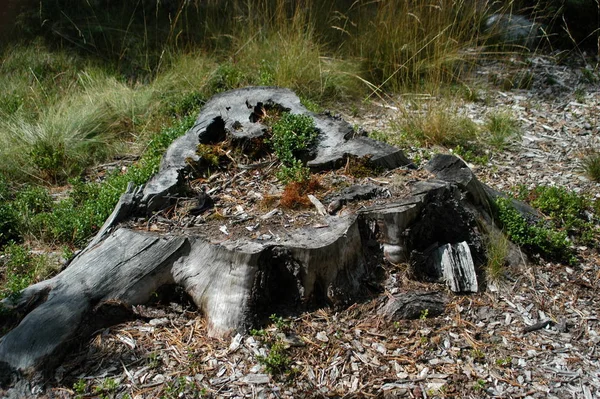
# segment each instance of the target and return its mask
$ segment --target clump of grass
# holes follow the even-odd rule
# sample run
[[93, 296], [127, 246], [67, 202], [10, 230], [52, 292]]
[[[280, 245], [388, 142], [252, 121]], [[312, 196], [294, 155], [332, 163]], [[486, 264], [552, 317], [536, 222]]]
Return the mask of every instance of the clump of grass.
[[34, 41], [27, 46], [23, 45], [7, 46], [2, 53], [2, 61], [0, 65], [0, 84], [3, 88], [0, 98], [0, 117], [5, 118], [17, 114], [26, 118], [34, 117], [50, 104], [54, 103], [76, 82], [78, 71], [87, 65], [81, 58], [67, 52], [58, 50], [51, 50], [39, 41]]
[[485, 244], [487, 260], [485, 271], [486, 278], [488, 282], [499, 282], [504, 277], [506, 262], [509, 250], [509, 242], [505, 235], [500, 230], [493, 229], [487, 233]]
[[585, 173], [590, 179], [597, 182], [600, 181], [600, 152], [593, 151], [584, 157], [582, 161], [582, 166]]
[[398, 91], [406, 87], [422, 87], [426, 85], [430, 88], [441, 83], [457, 80], [466, 69], [465, 67], [469, 62], [467, 54], [460, 51], [465, 44], [477, 40], [481, 15], [470, 2], [442, 0], [433, 4], [427, 1], [394, 1], [378, 2], [375, 7], [367, 2], [355, 2], [352, 7], [359, 7], [356, 23], [356, 36], [345, 44], [352, 47], [351, 52], [361, 57], [366, 80], [372, 81], [375, 91], [383, 87]]
[[485, 129], [488, 135], [484, 140], [497, 150], [503, 150], [510, 139], [520, 134], [521, 130], [518, 122], [510, 112], [495, 112], [488, 115], [485, 125]]
[[71, 180], [72, 190], [69, 197], [57, 202], [52, 201], [46, 191], [39, 187], [31, 187], [23, 189], [10, 197], [9, 202], [5, 205], [0, 206], [0, 211], [3, 210], [14, 218], [11, 224], [4, 223], [0, 232], [2, 238], [18, 239], [26, 237], [52, 244], [67, 244], [77, 246], [82, 244], [102, 225], [113, 209], [129, 182], [139, 185], [145, 183], [158, 169], [163, 152], [173, 140], [186, 132], [194, 123], [194, 117], [186, 117], [172, 127], [163, 129], [151, 139], [146, 150], [139, 161], [130, 167], [125, 174], [117, 172], [110, 174], [103, 183], [85, 182], [78, 180]]
[[474, 146], [479, 133], [478, 126], [468, 117], [460, 114], [457, 110], [444, 104], [437, 104], [428, 108], [423, 112], [404, 112], [403, 118], [396, 120], [393, 125], [396, 131], [407, 140], [418, 143], [419, 145], [426, 146], [438, 145], [450, 148], [458, 146], [468, 149]]
[[243, 27], [234, 33], [233, 54], [226, 72], [220, 80], [224, 82], [224, 88], [231, 88], [246, 84], [287, 87], [292, 89], [300, 96], [307, 99], [322, 101], [329, 98], [335, 99], [360, 92], [360, 82], [355, 76], [358, 72], [357, 62], [350, 59], [342, 60], [335, 57], [324, 57], [325, 49], [318, 37], [316, 22], [311, 14], [311, 2], [286, 2], [278, 0], [270, 2], [246, 3], [247, 8], [242, 19], [247, 23], [239, 25]]
[[32, 177], [57, 183], [63, 183], [70, 177], [78, 176], [86, 166], [107, 158], [116, 152], [125, 141], [131, 141], [137, 134], [137, 122], [152, 111], [152, 95], [150, 91], [135, 90], [119, 82], [115, 78], [98, 71], [79, 73], [77, 84], [53, 104], [49, 104], [33, 118], [14, 113], [0, 122], [0, 154], [6, 162], [0, 167], [1, 171], [16, 179], [25, 180]]

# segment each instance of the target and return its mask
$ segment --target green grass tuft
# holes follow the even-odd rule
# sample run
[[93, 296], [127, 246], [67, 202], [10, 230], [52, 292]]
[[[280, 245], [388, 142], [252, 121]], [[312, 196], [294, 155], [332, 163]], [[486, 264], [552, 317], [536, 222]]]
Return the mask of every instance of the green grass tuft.
[[411, 112], [405, 111], [401, 119], [397, 119], [392, 126], [400, 136], [404, 138], [406, 141], [416, 143], [423, 146], [428, 146], [437, 145], [452, 148], [458, 146], [468, 149], [475, 146], [479, 131], [478, 126], [468, 117], [460, 114], [456, 109], [449, 105], [445, 104], [435, 104], [420, 112]]
[[488, 282], [497, 282], [501, 281], [505, 273], [506, 260], [509, 252], [509, 242], [505, 235], [500, 231], [495, 229], [488, 232], [485, 243], [487, 260], [485, 268], [485, 275]]
[[582, 166], [585, 173], [590, 179], [597, 182], [600, 181], [600, 153], [593, 151], [584, 157], [582, 161]]
[[518, 121], [508, 112], [496, 112], [487, 116], [487, 120], [485, 124], [485, 129], [488, 135], [485, 139], [493, 148], [500, 151], [504, 150], [510, 139], [517, 136], [521, 133], [520, 127]]

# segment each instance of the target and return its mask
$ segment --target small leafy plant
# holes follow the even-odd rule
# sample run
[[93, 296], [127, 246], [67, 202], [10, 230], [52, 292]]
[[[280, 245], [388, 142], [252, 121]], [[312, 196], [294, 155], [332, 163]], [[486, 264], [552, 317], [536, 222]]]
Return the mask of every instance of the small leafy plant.
[[82, 398], [86, 391], [87, 385], [85, 380], [84, 379], [80, 379], [74, 383], [73, 386], [73, 390], [76, 395], [75, 397], [78, 398]]
[[472, 349], [470, 352], [471, 357], [472, 357], [475, 362], [482, 362], [485, 358], [485, 353], [479, 349]]
[[5, 249], [3, 253], [4, 257], [3, 269], [4, 279], [0, 293], [0, 298], [7, 297], [14, 300], [18, 299], [22, 290], [32, 283], [34, 279], [34, 275], [33, 268], [34, 258], [27, 249], [14, 243], [10, 243]]
[[507, 357], [501, 358], [496, 359], [495, 364], [500, 367], [504, 367], [509, 366], [512, 362], [512, 357], [508, 356]]
[[[288, 354], [289, 345], [285, 345], [281, 338], [280, 334], [275, 334], [273, 329], [266, 329], [254, 330], [250, 331], [251, 335], [260, 338], [269, 348], [269, 353], [265, 356], [257, 356], [258, 362], [263, 365], [268, 373], [274, 376], [279, 376], [284, 375], [289, 376], [295, 372], [292, 366], [292, 360]], [[275, 327], [275, 331], [285, 333], [290, 329], [291, 325], [290, 321], [273, 313], [269, 318]]]
[[290, 322], [282, 317], [275, 314], [271, 314], [269, 318], [278, 330], [280, 330], [284, 331], [290, 328]]
[[282, 342], [275, 342], [271, 347], [267, 356], [258, 356], [257, 358], [260, 364], [264, 365], [267, 372], [273, 375], [281, 375], [286, 373], [290, 371], [292, 361], [287, 355], [285, 347]]
[[275, 154], [282, 163], [281, 168], [277, 175], [278, 179], [285, 183], [288, 183], [293, 181], [300, 182], [307, 180], [310, 176], [310, 170], [306, 167], [301, 159], [316, 142], [318, 134], [311, 116], [287, 113], [284, 113], [279, 120], [274, 123], [271, 127], [272, 135], [269, 141]]
[[486, 381], [482, 379], [478, 379], [473, 385], [473, 389], [478, 392], [484, 390], [486, 385]]
[[527, 194], [527, 199], [529, 203], [551, 219], [552, 223], [556, 228], [566, 232], [571, 239], [577, 244], [594, 246], [597, 245], [598, 228], [596, 227], [597, 215], [594, 214], [592, 202], [588, 197], [566, 189], [561, 187], [549, 186], [538, 186]]

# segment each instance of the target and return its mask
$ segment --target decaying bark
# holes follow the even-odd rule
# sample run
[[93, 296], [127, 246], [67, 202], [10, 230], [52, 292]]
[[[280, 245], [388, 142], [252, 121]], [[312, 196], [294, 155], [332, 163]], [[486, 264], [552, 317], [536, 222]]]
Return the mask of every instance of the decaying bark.
[[[283, 308], [299, 310], [311, 305], [345, 306], [361, 296], [365, 289], [362, 281], [371, 272], [373, 255], [380, 261], [384, 256], [393, 263], [411, 261], [414, 276], [427, 280], [440, 265], [431, 249], [459, 244], [471, 253], [473, 270], [478, 273], [486, 258], [477, 221], [491, 221], [490, 200], [495, 193], [477, 180], [461, 160], [447, 156], [436, 156], [427, 167], [438, 179], [413, 185], [413, 195], [406, 198], [389, 198], [385, 204], [369, 207], [354, 214], [327, 217], [327, 224], [321, 227], [298, 229], [282, 240], [237, 239], [216, 243], [188, 233], [159, 233], [134, 230], [118, 223], [164, 208], [181, 189], [189, 158], [195, 158], [197, 144], [223, 140], [228, 134], [233, 141], [260, 136], [265, 129], [257, 115], [268, 106], [310, 115], [319, 130], [319, 143], [309, 164], [315, 170], [341, 165], [348, 155], [360, 156], [369, 155], [369, 161], [388, 169], [411, 164], [400, 150], [364, 137], [354, 137], [352, 128], [345, 122], [331, 117], [312, 114], [302, 107], [297, 97], [289, 89], [255, 88], [225, 93], [207, 103], [193, 128], [169, 148], [162, 162], [160, 172], [141, 189], [130, 187], [94, 240], [57, 276], [25, 289], [17, 301], [4, 300], [3, 306], [24, 315], [20, 323], [0, 340], [0, 373], [5, 381], [10, 373], [28, 374], [56, 365], [72, 345], [88, 337], [96, 327], [116, 321], [104, 316], [103, 309], [127, 308], [146, 302], [157, 289], [166, 284], [178, 284], [188, 293], [208, 321], [210, 334], [223, 335], [235, 330], [244, 331], [263, 317]], [[432, 316], [441, 302], [434, 298], [425, 305]], [[365, 187], [353, 191], [369, 195], [380, 188]], [[424, 298], [404, 299], [404, 308], [415, 308], [410, 303]], [[342, 202], [355, 198], [343, 192], [336, 200]], [[467, 291], [476, 291], [471, 274]]]

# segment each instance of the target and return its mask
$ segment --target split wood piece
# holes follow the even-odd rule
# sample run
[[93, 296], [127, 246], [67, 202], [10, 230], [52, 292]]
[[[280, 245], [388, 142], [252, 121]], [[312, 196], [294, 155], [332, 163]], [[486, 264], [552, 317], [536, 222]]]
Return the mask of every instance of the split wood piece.
[[477, 277], [473, 261], [469, 247], [466, 242], [462, 242], [455, 244], [446, 244], [437, 248], [433, 255], [440, 274], [451, 291], [457, 293], [474, 293], [478, 291]]
[[327, 215], [327, 210], [320, 200], [317, 199], [314, 195], [308, 194], [307, 196], [310, 201], [315, 207], [317, 211], [318, 214], [322, 216]]
[[414, 293], [406, 293], [394, 295], [388, 302], [378, 313], [382, 315], [389, 321], [395, 321], [403, 319], [417, 319], [423, 317], [433, 317], [441, 315], [444, 311], [448, 299], [443, 293], [435, 292], [416, 292]]

